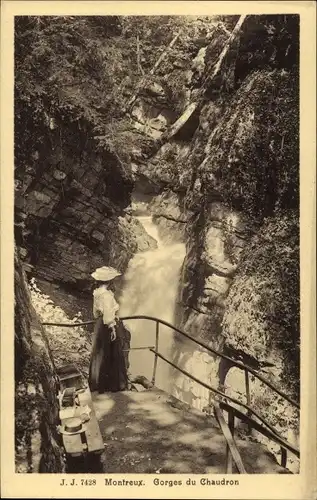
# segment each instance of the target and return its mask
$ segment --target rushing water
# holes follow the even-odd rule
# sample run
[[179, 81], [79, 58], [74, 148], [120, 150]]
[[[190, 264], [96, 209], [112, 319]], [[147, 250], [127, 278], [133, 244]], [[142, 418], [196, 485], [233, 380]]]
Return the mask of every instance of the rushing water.
[[[120, 301], [120, 316], [144, 315], [153, 316], [174, 324], [174, 315], [181, 268], [185, 255], [185, 245], [181, 243], [161, 242], [157, 227], [149, 216], [138, 217], [146, 231], [159, 243], [157, 249], [136, 254], [130, 263], [124, 279], [123, 290]], [[215, 387], [217, 383], [217, 363], [206, 350], [200, 348], [192, 342], [174, 334], [172, 329], [160, 325], [159, 350], [164, 356], [201, 380], [206, 382]], [[209, 403], [209, 391], [171, 367], [159, 358], [157, 367], [155, 385], [160, 388], [195, 407], [201, 409]], [[130, 320], [126, 322], [132, 334], [131, 347], [155, 346], [155, 323], [148, 320]], [[150, 379], [152, 378], [154, 359], [154, 354], [146, 350], [132, 350], [129, 357], [130, 361], [130, 370], [133, 375], [143, 375]], [[232, 369], [225, 382], [230, 393], [230, 383], [237, 391], [245, 394], [244, 372], [238, 369]], [[296, 473], [298, 464], [288, 461], [288, 467]], [[276, 453], [275, 446], [271, 443], [267, 443], [272, 452]]]
[[[124, 279], [123, 290], [120, 301], [120, 316], [137, 315], [146, 315], [155, 317], [174, 324], [174, 312], [181, 268], [185, 253], [185, 244], [178, 243], [163, 244], [160, 240], [157, 227], [148, 216], [137, 217], [148, 233], [157, 240], [158, 245], [156, 249], [136, 254], [130, 263]], [[126, 322], [132, 334], [131, 347], [155, 346], [155, 323], [148, 320], [130, 320]], [[130, 361], [130, 370], [133, 375], [144, 375], [151, 380], [153, 369], [154, 354], [145, 350], [132, 350], [129, 357]], [[174, 342], [174, 331], [160, 324], [159, 351], [169, 359], [172, 359]], [[167, 364], [158, 359], [156, 382], [158, 387], [170, 392], [172, 388], [170, 383], [169, 368]]]
[[[185, 245], [181, 243], [173, 243], [172, 239], [168, 242], [160, 240], [158, 229], [149, 216], [137, 217], [146, 230], [158, 243], [157, 249], [136, 254], [130, 263], [124, 279], [123, 290], [120, 302], [120, 316], [144, 315], [153, 316], [175, 325], [174, 315], [181, 268], [185, 255]], [[160, 325], [160, 330], [158, 351], [168, 359], [205, 382], [210, 382], [215, 375], [215, 363], [211, 359], [209, 354], [192, 342], [185, 339], [168, 327]], [[202, 409], [209, 401], [209, 391], [163, 361], [158, 359], [155, 382], [156, 386], [197, 408]], [[130, 320], [126, 322], [132, 334], [131, 348], [155, 345], [155, 323], [148, 320]], [[151, 379], [153, 372], [154, 354], [146, 350], [132, 350], [129, 357], [130, 361], [130, 370], [133, 375], [143, 375]]]

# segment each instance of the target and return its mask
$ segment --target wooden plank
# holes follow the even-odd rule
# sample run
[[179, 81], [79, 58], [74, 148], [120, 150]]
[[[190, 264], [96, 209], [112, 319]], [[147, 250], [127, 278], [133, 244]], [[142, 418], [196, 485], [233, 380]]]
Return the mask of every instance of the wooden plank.
[[233, 472], [233, 462], [232, 457], [229, 446], [227, 443], [226, 448], [226, 473], [228, 474], [232, 474]]
[[59, 377], [60, 381], [63, 381], [69, 379], [76, 379], [81, 378], [81, 375], [76, 373], [77, 374], [73, 373], [69, 373], [71, 374], [60, 375]]
[[220, 408], [226, 411], [232, 410], [237, 418], [247, 423], [250, 423], [251, 427], [273, 441], [279, 444], [299, 458], [300, 458], [300, 451], [279, 435], [276, 433], [274, 433], [256, 421], [229, 404], [224, 402], [219, 403]]
[[[227, 444], [226, 450], [227, 466], [227, 472], [228, 474], [232, 474], [233, 472], [233, 458], [230, 449], [229, 445]], [[231, 412], [229, 412], [228, 417], [228, 425], [233, 437], [234, 435], [234, 414]]]
[[235, 463], [239, 473], [246, 473], [241, 457], [234, 439], [232, 435], [228, 425], [224, 418], [223, 414], [218, 404], [214, 403], [215, 416], [218, 422], [223, 433], [227, 443], [230, 449], [231, 454]]
[[85, 433], [87, 443], [88, 447], [88, 452], [94, 452], [92, 453], [102, 452], [104, 449], [104, 445], [98, 422], [95, 413], [92, 401], [90, 390], [88, 388], [78, 394], [79, 401], [81, 406], [88, 406], [91, 411], [90, 416], [90, 420], [85, 423], [87, 429]]

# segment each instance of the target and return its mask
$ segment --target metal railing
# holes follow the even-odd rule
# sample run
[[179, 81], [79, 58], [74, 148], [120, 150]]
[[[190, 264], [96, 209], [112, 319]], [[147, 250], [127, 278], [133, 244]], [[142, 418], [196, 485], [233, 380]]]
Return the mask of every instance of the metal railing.
[[[244, 370], [246, 379], [246, 386], [248, 394], [246, 395], [248, 403], [251, 401], [250, 396], [249, 373], [250, 373], [263, 383], [269, 387], [292, 405], [299, 409], [300, 409], [299, 404], [287, 395], [281, 391], [272, 383], [259, 374], [257, 371], [245, 364], [230, 357], [211, 347], [207, 344], [195, 338], [167, 322], [158, 318], [153, 317], [144, 315], [137, 315], [135, 316], [131, 316], [121, 317], [121, 321], [122, 320], [144, 319], [156, 322], [156, 341], [158, 338], [159, 324], [166, 326], [185, 337], [212, 353], [219, 357], [228, 361], [233, 365], [243, 370]], [[158, 347], [156, 342], [156, 351]]]
[[[287, 460], [287, 450], [299, 458], [300, 454], [299, 449], [283, 438], [266, 419], [250, 406], [251, 402], [251, 398], [249, 378], [249, 372], [260, 381], [296, 408], [300, 408], [299, 404], [252, 368], [214, 349], [202, 341], [195, 338], [171, 324], [161, 319], [145, 315], [137, 315], [133, 316], [126, 316], [119, 318], [123, 321], [134, 320], [148, 320], [156, 323], [155, 333], [155, 347], [151, 346], [141, 347], [147, 349], [154, 354], [154, 360], [152, 378], [152, 384], [155, 384], [158, 358], [162, 360], [183, 374], [221, 398], [221, 399], [213, 403], [215, 417], [226, 439], [227, 445], [227, 472], [232, 471], [232, 458], [234, 461], [239, 473], [245, 473], [241, 458], [235, 444], [234, 437], [234, 421], [236, 417], [248, 424], [249, 429], [253, 428], [271, 440], [280, 445], [281, 451], [281, 465], [285, 468]], [[244, 371], [245, 375], [246, 397], [247, 404], [242, 402], [207, 384], [169, 360], [158, 351], [159, 345], [159, 328], [161, 324], [180, 334], [215, 355], [230, 362], [231, 365], [239, 368]], [[87, 326], [95, 323], [95, 319], [86, 322], [76, 323], [41, 323], [46, 326], [57, 326], [66, 327]], [[246, 413], [241, 412], [234, 406], [228, 403], [228, 400], [234, 404], [246, 409]], [[228, 425], [223, 417], [222, 411], [228, 412]], [[252, 414], [257, 420], [251, 417]]]
[[227, 442], [226, 453], [226, 473], [233, 473], [233, 460], [239, 473], [246, 473], [241, 457], [234, 439], [234, 416], [229, 412], [228, 419], [228, 424], [225, 420], [219, 404], [218, 402], [214, 402], [214, 414], [217, 421]]
[[[226, 440], [227, 445], [226, 462], [227, 473], [232, 472], [232, 458], [235, 463], [238, 473], [246, 473], [239, 453], [234, 440], [234, 422], [236, 417], [248, 424], [249, 429], [254, 429], [269, 439], [280, 445], [281, 451], [281, 466], [286, 468], [287, 458], [287, 450], [299, 458], [300, 454], [299, 450], [280, 435], [269, 422], [250, 406], [251, 400], [249, 377], [249, 372], [259, 380], [292, 405], [298, 409], [300, 408], [298, 403], [278, 389], [274, 384], [267, 380], [252, 368], [212, 348], [202, 341], [198, 340], [169, 323], [163, 320], [144, 315], [132, 316], [121, 317], [122, 321], [131, 320], [143, 319], [156, 322], [155, 337], [155, 349], [151, 348], [149, 349], [154, 355], [154, 362], [152, 379], [152, 383], [155, 384], [158, 357], [162, 360], [216, 395], [222, 399], [229, 400], [236, 405], [238, 405], [246, 410], [246, 414], [238, 410], [233, 406], [224, 401], [214, 402], [214, 414], [219, 425]], [[158, 351], [159, 337], [159, 328], [160, 324], [165, 326], [180, 334], [215, 355], [229, 361], [232, 365], [244, 370], [245, 375], [246, 397], [247, 404], [244, 403], [203, 382], [178, 366], [174, 363], [166, 358]], [[228, 426], [222, 414], [222, 409], [228, 413]], [[251, 415], [257, 418], [264, 426], [258, 423]]]

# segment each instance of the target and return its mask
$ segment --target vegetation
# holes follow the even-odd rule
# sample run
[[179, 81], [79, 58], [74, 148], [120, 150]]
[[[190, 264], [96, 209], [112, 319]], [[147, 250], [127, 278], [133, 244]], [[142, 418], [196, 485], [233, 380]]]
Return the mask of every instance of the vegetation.
[[226, 336], [228, 345], [238, 350], [240, 349], [258, 359], [269, 359], [273, 352], [278, 353], [278, 358], [282, 366], [281, 381], [295, 398], [299, 398], [300, 385], [299, 380], [300, 327], [299, 272], [299, 235], [298, 218], [296, 212], [292, 212], [273, 218], [268, 218], [259, 232], [250, 241], [242, 257], [238, 273], [228, 295], [226, 310], [223, 321], [223, 332]]
[[[196, 212], [195, 253], [199, 254], [203, 245], [197, 245], [198, 238], [203, 238], [205, 208], [211, 201], [218, 200], [248, 220], [255, 231], [242, 254], [236, 257], [232, 227], [223, 228], [226, 252], [239, 267], [228, 295], [222, 325], [227, 345], [262, 360], [273, 356], [280, 381], [295, 398], [299, 399], [299, 347], [300, 340], [299, 263], [299, 23], [298, 16], [248, 16], [242, 27], [240, 41], [231, 48], [218, 78], [211, 82], [202, 98], [202, 111], [191, 122], [188, 134], [178, 136], [177, 142], [167, 144], [148, 166], [150, 180], [187, 194], [188, 207]], [[210, 75], [229, 32], [234, 28], [238, 16], [217, 19], [168, 16], [143, 16], [32, 17], [16, 17], [15, 44], [15, 145], [16, 167], [28, 170], [36, 149], [45, 152], [51, 148], [50, 132], [56, 121], [68, 131], [67, 140], [74, 150], [88, 138], [97, 150], [106, 151], [118, 157], [126, 169], [136, 151], [145, 151], [151, 140], [131, 127], [129, 104], [141, 91], [144, 96], [155, 82], [166, 91], [163, 104], [177, 116], [182, 114], [187, 105], [187, 74], [199, 49], [211, 41], [206, 57], [205, 75]], [[72, 339], [69, 330], [59, 330], [59, 338], [52, 327], [50, 337], [65, 356], [61, 361], [75, 360], [86, 372], [89, 355], [84, 331], [78, 329]], [[71, 321], [31, 283], [32, 302], [42, 320]], [[259, 386], [255, 405], [262, 409], [276, 405], [278, 417], [269, 417], [274, 425], [288, 426], [297, 422], [297, 416], [287, 414], [281, 401], [272, 399]], [[196, 268], [195, 280], [204, 281], [203, 270]], [[165, 51], [177, 35], [177, 40], [164, 57]], [[196, 78], [197, 89], [202, 85], [203, 78]], [[190, 151], [187, 158], [182, 157], [182, 150]], [[213, 29], [220, 22], [219, 32]]]
[[[180, 32], [177, 42], [157, 68], [155, 80], [166, 88], [170, 106], [178, 106], [175, 92], [183, 92], [184, 71], [174, 65], [188, 66], [210, 25], [209, 17], [201, 20], [176, 16], [151, 16], [147, 17], [133, 16], [57, 16], [42, 17], [22, 16], [15, 19], [15, 146], [16, 164], [25, 164], [25, 158], [31, 156], [32, 150], [43, 142], [43, 132], [51, 117], [69, 127], [76, 127], [94, 137], [101, 147], [122, 154], [124, 159], [134, 147], [133, 141], [140, 139], [139, 134], [135, 134], [125, 113], [128, 101], [142, 85], [151, 83], [154, 77], [149, 73], [174, 36]], [[120, 147], [114, 138], [123, 133]]]
[[286, 72], [276, 71], [270, 72], [258, 71], [251, 74], [241, 86], [236, 97], [226, 112], [214, 136], [210, 151], [210, 166], [217, 183], [217, 188], [228, 205], [243, 212], [260, 223], [266, 217], [273, 215], [277, 209], [297, 209], [299, 199], [299, 173], [298, 96], [290, 84], [294, 77]]
[[[271, 362], [274, 366], [267, 374], [286, 392], [299, 402], [300, 376], [299, 224], [299, 22], [298, 16], [249, 16], [243, 27], [238, 47], [232, 49], [227, 58], [225, 70], [206, 96], [209, 100], [200, 114], [200, 124], [193, 139], [190, 152], [186, 162], [186, 171], [192, 171], [191, 183], [187, 191], [186, 200], [188, 208], [204, 214], [208, 225], [209, 204], [217, 200], [246, 221], [248, 226], [242, 238], [250, 238], [242, 254], [237, 246], [237, 233], [224, 219], [221, 224], [225, 255], [238, 268], [225, 303], [222, 332], [230, 352], [243, 353], [259, 360]], [[281, 433], [298, 426], [298, 414], [259, 385], [252, 381], [254, 392], [253, 404]], [[218, 313], [213, 305], [206, 321], [210, 331], [214, 331]]]
[[58, 436], [56, 430], [56, 422], [58, 407], [56, 392], [57, 388], [53, 362], [48, 348], [46, 335], [39, 322], [30, 300], [30, 296], [17, 249], [15, 249], [15, 432], [16, 472], [61, 472], [63, 468], [61, 451], [57, 445]]
[[[236, 65], [236, 92], [216, 130], [209, 148], [210, 171], [214, 177], [214, 183], [228, 206], [244, 214], [256, 231], [239, 259], [238, 272], [228, 295], [223, 323], [223, 332], [226, 336], [228, 345], [258, 358], [269, 357], [274, 353], [279, 353], [280, 381], [295, 398], [299, 399], [300, 306], [299, 295], [299, 102], [298, 43], [298, 16], [267, 16], [264, 20], [252, 15], [241, 38]], [[261, 32], [261, 51], [256, 35]], [[226, 241], [230, 250], [230, 229]], [[249, 60], [247, 64], [246, 55], [249, 50]]]
[[[49, 340], [50, 348], [56, 367], [69, 363], [75, 363], [84, 375], [88, 377], [88, 373], [91, 344], [91, 335], [82, 327], [66, 328], [58, 327], [59, 328], [53, 327], [45, 327]], [[56, 306], [49, 296], [41, 292], [36, 283], [36, 279], [32, 278], [29, 285], [32, 303], [38, 316], [42, 322], [69, 323], [77, 323], [82, 321], [81, 312], [70, 319], [65, 312], [60, 307]]]

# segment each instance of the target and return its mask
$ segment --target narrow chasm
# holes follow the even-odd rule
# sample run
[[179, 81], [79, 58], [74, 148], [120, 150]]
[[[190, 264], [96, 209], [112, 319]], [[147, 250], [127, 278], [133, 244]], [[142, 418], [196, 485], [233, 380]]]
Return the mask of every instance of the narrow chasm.
[[[231, 467], [225, 463], [226, 442], [219, 411], [232, 432], [230, 416], [235, 411], [235, 437], [244, 466], [235, 463], [237, 470], [249, 473], [298, 473], [300, 376], [299, 203], [299, 15], [221, 16], [15, 16], [14, 228], [15, 232], [15, 466], [17, 472], [193, 472], [226, 473]], [[129, 360], [129, 391], [92, 395], [93, 412], [104, 446], [101, 456], [70, 462], [60, 428], [60, 370], [73, 365], [87, 385], [93, 340], [93, 272], [102, 266], [113, 267], [122, 275], [113, 288], [127, 339], [124, 350]], [[207, 441], [209, 421], [215, 435], [213, 451], [193, 443]]]

